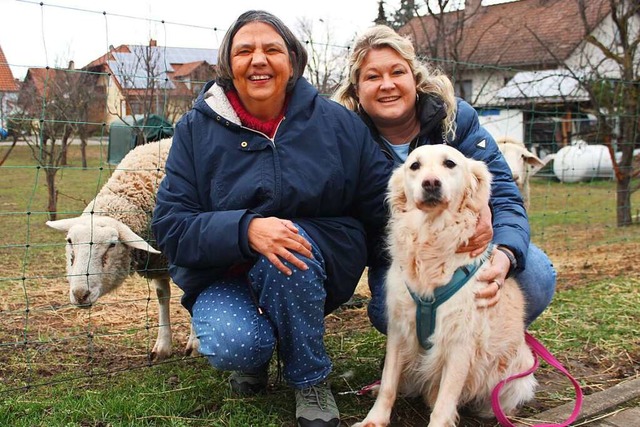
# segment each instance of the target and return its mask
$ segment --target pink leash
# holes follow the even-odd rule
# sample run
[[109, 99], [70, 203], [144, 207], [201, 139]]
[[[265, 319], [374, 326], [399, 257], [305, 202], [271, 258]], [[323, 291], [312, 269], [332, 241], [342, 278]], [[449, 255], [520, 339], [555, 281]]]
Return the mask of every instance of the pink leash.
[[547, 363], [560, 371], [573, 383], [576, 393], [576, 403], [573, 411], [568, 420], [560, 424], [537, 424], [531, 427], [566, 427], [576, 420], [580, 412], [582, 406], [583, 394], [579, 384], [564, 367], [543, 345], [527, 332], [525, 332], [525, 340], [531, 349], [534, 357], [534, 366], [525, 372], [511, 376], [497, 384], [492, 393], [492, 407], [497, 419], [501, 426], [506, 427], [515, 427], [507, 417], [500, 406], [499, 395], [501, 389], [509, 381], [526, 376], [534, 372], [538, 368], [539, 364], [538, 355], [540, 355]]

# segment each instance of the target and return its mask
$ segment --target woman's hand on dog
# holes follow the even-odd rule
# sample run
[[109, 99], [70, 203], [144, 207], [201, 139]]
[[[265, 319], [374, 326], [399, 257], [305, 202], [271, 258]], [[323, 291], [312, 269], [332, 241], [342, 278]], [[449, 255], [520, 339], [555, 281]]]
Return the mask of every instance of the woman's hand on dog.
[[[498, 303], [500, 296], [499, 291], [508, 273], [510, 266], [509, 260], [506, 255], [496, 249], [494, 249], [488, 261], [488, 264], [479, 275], [479, 280], [483, 282], [487, 282], [487, 286], [476, 293], [477, 303], [477, 307], [486, 308], [494, 306]], [[460, 253], [468, 252], [470, 256], [475, 257], [483, 253], [491, 242], [493, 237], [492, 216], [489, 205], [486, 205], [480, 212], [477, 223], [475, 233], [466, 245], [458, 248], [457, 252]]]
[[510, 268], [510, 261], [504, 253], [496, 248], [494, 248], [492, 253], [488, 259], [487, 264], [478, 275], [478, 280], [482, 282], [486, 282], [487, 286], [476, 293], [477, 306], [481, 308], [487, 308], [496, 305], [500, 299], [500, 291], [505, 281]]
[[313, 258], [310, 243], [302, 236], [298, 234], [298, 230], [291, 221], [272, 217], [266, 218], [253, 218], [249, 224], [248, 231], [248, 238], [251, 249], [263, 255], [280, 271], [286, 275], [291, 275], [293, 271], [282, 261], [286, 261], [294, 266], [302, 270], [308, 270], [307, 265], [293, 254], [293, 251], [307, 258]]
[[470, 256], [474, 257], [478, 256], [484, 252], [493, 239], [492, 216], [489, 205], [486, 205], [480, 212], [477, 223], [475, 233], [466, 245], [458, 248], [457, 252], [460, 253], [469, 252]]

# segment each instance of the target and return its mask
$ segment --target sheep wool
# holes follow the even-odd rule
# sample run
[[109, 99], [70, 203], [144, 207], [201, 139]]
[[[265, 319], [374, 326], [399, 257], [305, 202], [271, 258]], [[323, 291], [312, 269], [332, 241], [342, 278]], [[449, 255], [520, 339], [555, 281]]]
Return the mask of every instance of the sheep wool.
[[156, 201], [156, 192], [165, 174], [165, 164], [173, 139], [164, 139], [136, 147], [123, 158], [112, 175], [96, 196], [83, 211], [83, 215], [92, 214], [111, 217], [127, 225], [137, 234], [145, 238], [150, 237], [150, 221]]
[[[127, 154], [118, 165], [114, 172], [96, 196], [83, 211], [83, 215], [94, 215], [111, 217], [127, 225], [130, 229], [152, 245], [154, 240], [150, 225], [156, 201], [156, 194], [159, 186], [165, 175], [165, 164], [173, 139], [164, 139], [136, 147]], [[137, 249], [131, 249], [130, 273], [137, 272], [143, 277], [152, 278], [163, 277], [168, 274], [166, 270], [168, 265], [166, 257]]]

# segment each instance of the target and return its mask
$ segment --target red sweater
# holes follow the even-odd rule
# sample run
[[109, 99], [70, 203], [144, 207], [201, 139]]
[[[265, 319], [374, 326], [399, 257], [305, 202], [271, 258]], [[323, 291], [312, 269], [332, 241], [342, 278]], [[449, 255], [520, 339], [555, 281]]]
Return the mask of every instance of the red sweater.
[[236, 90], [230, 90], [225, 93], [233, 108], [240, 119], [242, 124], [247, 127], [266, 134], [269, 138], [273, 138], [274, 134], [280, 122], [284, 116], [284, 112], [286, 108], [288, 99], [286, 100], [282, 110], [277, 117], [267, 121], [262, 121], [251, 114], [244, 108]]

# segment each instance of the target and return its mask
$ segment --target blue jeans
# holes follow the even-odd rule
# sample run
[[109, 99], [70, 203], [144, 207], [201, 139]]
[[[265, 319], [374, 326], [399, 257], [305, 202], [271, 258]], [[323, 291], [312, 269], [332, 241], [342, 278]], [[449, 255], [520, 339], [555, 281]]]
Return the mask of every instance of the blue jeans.
[[[550, 260], [544, 252], [531, 243], [529, 247], [524, 270], [515, 276], [515, 278], [523, 292], [526, 304], [526, 312], [525, 323], [527, 327], [542, 313], [551, 302], [556, 287], [556, 272]], [[368, 282], [371, 294], [371, 299], [368, 306], [369, 319], [375, 328], [385, 335], [387, 328], [385, 289], [384, 283], [387, 271], [387, 267], [371, 267], [368, 271]]]
[[[248, 278], [244, 275], [215, 281], [198, 296], [193, 308], [192, 322], [200, 343], [200, 351], [216, 369], [255, 372], [269, 362], [278, 343], [279, 354], [283, 364], [283, 377], [294, 388], [305, 388], [323, 381], [331, 373], [332, 366], [324, 345], [324, 304], [326, 296], [324, 281], [326, 277], [323, 257], [315, 243], [300, 227], [298, 232], [311, 243], [314, 259], [309, 259], [295, 254], [308, 265], [308, 270], [302, 271], [287, 263], [293, 274], [288, 277], [278, 270], [263, 255], [259, 257], [248, 273]], [[255, 300], [265, 313], [260, 315]]]

